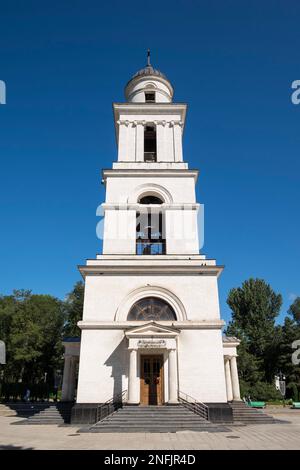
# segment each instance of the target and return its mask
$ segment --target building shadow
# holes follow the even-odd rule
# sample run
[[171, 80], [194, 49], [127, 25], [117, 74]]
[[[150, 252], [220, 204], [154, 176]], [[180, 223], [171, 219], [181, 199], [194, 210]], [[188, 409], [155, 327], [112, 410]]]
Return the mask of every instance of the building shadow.
[[124, 377], [128, 377], [129, 354], [128, 347], [128, 340], [124, 337], [105, 362], [105, 365], [111, 367], [111, 377], [113, 377], [114, 384], [113, 387], [113, 400], [115, 401], [119, 398], [123, 391], [127, 388], [124, 382]]
[[34, 450], [34, 448], [32, 447], [27, 447], [11, 445], [7, 444], [7, 445], [2, 444], [4, 445], [0, 445], [0, 450]]

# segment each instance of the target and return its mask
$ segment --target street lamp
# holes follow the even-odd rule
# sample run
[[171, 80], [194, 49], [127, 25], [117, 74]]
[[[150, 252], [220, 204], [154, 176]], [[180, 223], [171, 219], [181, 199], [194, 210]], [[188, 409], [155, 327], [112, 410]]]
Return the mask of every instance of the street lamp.
[[279, 372], [277, 376], [275, 376], [275, 382], [276, 388], [281, 394], [283, 398], [283, 404], [285, 407], [285, 401], [284, 403], [286, 392], [286, 378], [284, 374], [280, 371]]

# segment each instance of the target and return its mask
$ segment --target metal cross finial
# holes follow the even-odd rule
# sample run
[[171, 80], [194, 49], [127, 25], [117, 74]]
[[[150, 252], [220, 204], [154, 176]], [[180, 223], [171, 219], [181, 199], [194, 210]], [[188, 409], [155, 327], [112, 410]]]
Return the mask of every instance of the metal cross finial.
[[148, 49], [147, 52], [147, 65], [150, 66], [151, 65], [150, 60], [150, 49]]

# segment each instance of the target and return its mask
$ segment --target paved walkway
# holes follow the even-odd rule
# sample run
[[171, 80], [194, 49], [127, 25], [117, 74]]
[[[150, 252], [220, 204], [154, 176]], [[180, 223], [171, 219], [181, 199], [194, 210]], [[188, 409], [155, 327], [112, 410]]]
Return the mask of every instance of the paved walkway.
[[284, 422], [277, 424], [265, 424], [246, 426], [231, 426], [230, 431], [222, 433], [195, 432], [187, 431], [175, 433], [158, 433], [148, 434], [144, 433], [104, 434], [77, 433], [78, 427], [67, 426], [61, 427], [53, 425], [13, 425], [13, 423], [22, 419], [22, 418], [0, 416], [0, 449], [102, 449], [109, 450], [120, 449], [169, 450], [226, 449], [300, 449], [300, 410], [274, 410], [268, 414], [273, 414], [276, 418], [289, 421], [289, 423]]

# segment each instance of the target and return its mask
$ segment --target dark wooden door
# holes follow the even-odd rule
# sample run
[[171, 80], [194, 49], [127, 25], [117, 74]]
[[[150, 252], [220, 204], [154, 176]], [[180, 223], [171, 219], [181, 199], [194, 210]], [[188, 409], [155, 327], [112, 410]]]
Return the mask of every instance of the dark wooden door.
[[140, 402], [144, 405], [161, 405], [163, 402], [163, 355], [146, 355], [141, 357], [141, 397]]

